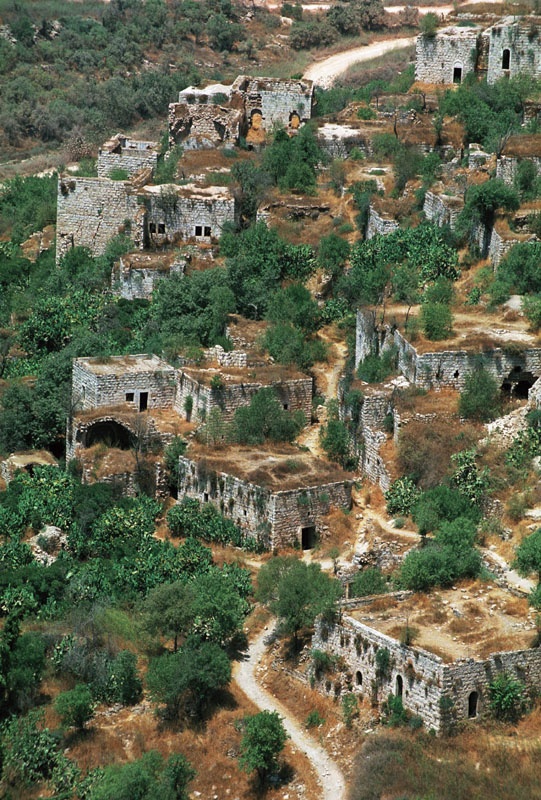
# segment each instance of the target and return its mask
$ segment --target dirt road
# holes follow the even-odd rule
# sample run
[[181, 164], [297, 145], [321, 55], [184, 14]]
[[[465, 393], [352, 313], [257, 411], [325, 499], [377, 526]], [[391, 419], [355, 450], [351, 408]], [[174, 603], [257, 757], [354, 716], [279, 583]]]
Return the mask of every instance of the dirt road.
[[415, 43], [415, 37], [408, 37], [381, 41], [365, 46], [345, 51], [313, 64], [304, 73], [303, 77], [312, 81], [323, 88], [329, 88], [340, 74], [344, 73], [352, 64], [368, 61], [392, 51], [410, 46]]
[[345, 800], [346, 792], [344, 776], [335, 762], [330, 758], [326, 752], [301, 726], [285, 707], [260, 686], [257, 679], [258, 666], [264, 653], [265, 647], [264, 639], [268, 635], [268, 631], [263, 631], [254, 642], [250, 645], [247, 659], [235, 665], [234, 677], [242, 690], [261, 710], [277, 711], [283, 719], [284, 726], [291, 740], [298, 749], [305, 754], [311, 763], [322, 788], [321, 800]]

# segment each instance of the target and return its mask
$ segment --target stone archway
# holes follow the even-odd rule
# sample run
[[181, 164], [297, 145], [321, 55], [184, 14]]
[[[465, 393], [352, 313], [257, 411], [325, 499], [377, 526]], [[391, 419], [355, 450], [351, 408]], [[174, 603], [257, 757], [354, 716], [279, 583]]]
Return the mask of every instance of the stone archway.
[[133, 445], [134, 439], [134, 434], [126, 427], [117, 421], [110, 419], [105, 420], [98, 420], [88, 427], [82, 437], [82, 443], [84, 447], [88, 448], [98, 443], [103, 443], [108, 447], [126, 450], [130, 449]]
[[503, 381], [501, 387], [503, 393], [511, 397], [519, 399], [527, 399], [529, 390], [537, 380], [533, 373], [525, 369], [521, 366], [515, 366]]
[[477, 690], [470, 693], [468, 700], [468, 718], [472, 719], [476, 718], [478, 714], [478, 710], [479, 696]]

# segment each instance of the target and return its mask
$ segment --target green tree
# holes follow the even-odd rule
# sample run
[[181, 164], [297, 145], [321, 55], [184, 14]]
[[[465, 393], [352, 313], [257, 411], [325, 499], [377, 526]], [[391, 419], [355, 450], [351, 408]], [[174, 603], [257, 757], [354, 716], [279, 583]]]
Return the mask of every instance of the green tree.
[[279, 402], [274, 389], [270, 388], [262, 388], [252, 398], [249, 406], [238, 408], [235, 413], [234, 422], [234, 439], [241, 444], [262, 444], [265, 440], [276, 441], [292, 441], [305, 423], [304, 414], [298, 412], [291, 414], [284, 410]]
[[174, 640], [174, 653], [178, 648], [178, 636], [185, 638], [191, 630], [194, 621], [195, 613], [193, 606], [194, 602], [194, 588], [192, 583], [178, 581], [172, 584], [163, 584], [156, 587], [150, 592], [144, 602], [145, 626], [149, 631], [157, 631], [161, 634]]
[[523, 683], [507, 672], [501, 672], [489, 683], [489, 707], [493, 715], [498, 719], [508, 722], [516, 722], [523, 714], [526, 708], [525, 688]]
[[72, 690], [59, 694], [55, 702], [55, 709], [59, 715], [64, 725], [83, 730], [87, 722], [92, 718], [95, 708], [90, 688], [84, 684], [79, 684]]
[[450, 306], [446, 303], [426, 302], [422, 304], [421, 313], [421, 320], [424, 334], [429, 340], [434, 341], [445, 339], [449, 337], [452, 333], [453, 320]]
[[257, 771], [261, 784], [264, 784], [270, 772], [277, 768], [277, 759], [284, 747], [288, 737], [278, 712], [263, 711], [244, 719], [244, 733], [241, 741], [239, 761], [241, 768], [247, 772]]
[[459, 411], [460, 416], [470, 419], [487, 422], [498, 416], [501, 410], [500, 393], [498, 384], [494, 377], [483, 368], [479, 368], [470, 373], [465, 379], [464, 388], [460, 394]]
[[516, 551], [516, 556], [513, 566], [519, 571], [521, 575], [526, 576], [533, 572], [537, 573], [538, 581], [541, 582], [541, 528], [540, 528], [522, 540]]
[[350, 586], [350, 593], [352, 597], [360, 597], [385, 593], [387, 590], [387, 584], [384, 577], [378, 568], [367, 568], [355, 576]]
[[113, 765], [105, 767], [101, 772], [94, 776], [88, 796], [89, 800], [153, 800], [157, 798], [164, 800], [188, 800], [188, 785], [195, 775], [195, 772], [182, 754], [172, 754], [164, 765], [162, 755], [156, 751], [147, 751], [138, 760], [122, 765]]

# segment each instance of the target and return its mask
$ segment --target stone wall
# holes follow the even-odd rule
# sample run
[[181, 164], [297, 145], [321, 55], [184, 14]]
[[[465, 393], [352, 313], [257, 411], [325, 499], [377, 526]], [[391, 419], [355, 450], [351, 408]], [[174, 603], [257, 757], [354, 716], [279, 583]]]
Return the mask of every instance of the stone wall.
[[[541, 69], [541, 42], [537, 25], [535, 20], [528, 22], [517, 22], [515, 17], [507, 17], [499, 23], [491, 27], [487, 32], [490, 38], [488, 61], [487, 83], [493, 83], [503, 77], [514, 77], [520, 74], [527, 74], [537, 78]], [[506, 53], [509, 57], [506, 63]]]
[[[455, 722], [466, 719], [470, 716], [469, 700], [472, 693], [477, 693], [476, 716], [486, 711], [489, 685], [499, 673], [511, 674], [525, 684], [527, 689], [537, 694], [541, 687], [541, 650], [537, 648], [520, 651], [494, 653], [486, 660], [463, 659], [447, 664], [438, 657], [417, 647], [408, 647], [350, 617], [344, 616], [341, 624], [330, 627], [318, 619], [312, 643], [313, 648], [329, 652], [344, 659], [347, 667], [339, 679], [340, 685], [359, 694], [367, 695], [378, 702], [384, 701], [390, 693], [399, 694], [401, 684], [403, 705], [410, 712], [421, 717], [426, 727], [440, 732], [452, 726]], [[376, 652], [381, 648], [387, 648], [390, 656], [390, 668], [386, 676], [376, 674]]]
[[370, 481], [380, 485], [383, 491], [387, 491], [391, 483], [391, 476], [380, 453], [381, 447], [387, 440], [385, 429], [385, 418], [392, 410], [392, 401], [393, 387], [386, 387], [379, 391], [372, 390], [364, 395], [361, 405], [358, 422], [355, 426], [351, 417], [351, 410], [342, 399], [341, 408], [341, 416], [350, 420], [348, 426], [351, 449], [358, 459], [358, 468]]
[[369, 216], [367, 226], [366, 239], [370, 239], [377, 235], [387, 235], [399, 229], [399, 223], [395, 220], [382, 217], [374, 208], [371, 204], [370, 206], [369, 211]]
[[[141, 393], [147, 392], [148, 408], [173, 408], [175, 393], [175, 370], [156, 356], [149, 358], [145, 356], [132, 356], [128, 359], [139, 359], [148, 362], [148, 369], [130, 369], [130, 363], [125, 361], [125, 357], [111, 357], [98, 372], [92, 369], [92, 359], [75, 359], [73, 363], [72, 382], [72, 402], [82, 411], [107, 406], [122, 406], [133, 409], [139, 409]], [[126, 395], [132, 396], [129, 400]]]
[[475, 70], [477, 55], [478, 37], [479, 33], [477, 29], [453, 27], [442, 29], [434, 36], [418, 35], [416, 42], [416, 54], [415, 77], [417, 81], [432, 84], [444, 84], [461, 83], [466, 75]]
[[95, 256], [103, 254], [110, 239], [121, 233], [129, 233], [136, 247], [142, 247], [144, 236], [144, 210], [139, 208], [134, 188], [130, 181], [114, 181], [103, 178], [80, 178], [61, 176], [58, 183], [57, 229], [57, 261], [73, 246], [83, 246], [89, 248]]
[[185, 273], [186, 259], [178, 258], [170, 264], [162, 267], [150, 266], [146, 268], [140, 265], [132, 266], [126, 258], [120, 258], [119, 262], [115, 263], [112, 270], [111, 283], [113, 295], [129, 300], [140, 299], [150, 300], [157, 282], [172, 274]]
[[518, 349], [511, 345], [508, 350], [501, 348], [480, 352], [452, 350], [420, 354], [399, 332], [386, 325], [377, 325], [375, 313], [371, 310], [360, 310], [357, 315], [355, 368], [368, 354], [378, 354], [388, 347], [393, 346], [397, 348], [399, 372], [410, 382], [422, 388], [428, 389], [449, 386], [461, 391], [464, 387], [466, 377], [480, 367], [484, 367], [499, 383], [509, 380], [514, 371], [516, 380], [520, 379], [521, 373], [528, 372], [537, 377], [541, 376], [541, 348], [528, 348]]
[[372, 154], [372, 149], [370, 139], [365, 132], [361, 131], [353, 126], [327, 123], [318, 128], [317, 133], [317, 140], [320, 147], [329, 157], [345, 159], [349, 157], [354, 147], [366, 157]]
[[235, 222], [235, 201], [233, 196], [225, 189], [215, 187], [199, 188], [195, 186], [186, 187], [171, 187], [169, 191], [157, 192], [155, 187], [148, 187], [144, 190], [147, 212], [147, 225], [150, 238], [158, 247], [176, 241], [179, 236], [184, 239], [196, 237], [199, 241], [208, 242], [219, 237], [226, 222]]
[[429, 190], [425, 193], [423, 211], [427, 219], [439, 226], [448, 225], [452, 228], [454, 228], [458, 216], [463, 207], [463, 199], [443, 194], [437, 194]]
[[126, 140], [126, 146], [120, 146], [114, 151], [107, 149], [100, 148], [98, 154], [97, 167], [98, 177], [103, 178], [107, 178], [113, 169], [121, 169], [126, 171], [130, 176], [135, 174], [144, 168], [150, 168], [153, 174], [157, 165], [158, 152], [154, 150], [155, 142], [130, 142]]
[[351, 507], [351, 486], [347, 481], [274, 493], [262, 486], [257, 486], [232, 475], [209, 470], [204, 459], [197, 461], [181, 456], [179, 460], [179, 475], [178, 498], [186, 496], [195, 498], [202, 502], [212, 502], [223, 515], [231, 519], [245, 533], [256, 538], [261, 545], [267, 549], [302, 545], [302, 528], [318, 527], [322, 518], [329, 513], [331, 507]]
[[247, 353], [240, 350], [226, 351], [220, 345], [216, 345], [204, 351], [205, 357], [207, 359], [215, 361], [221, 366], [227, 367], [246, 368], [247, 364]]
[[501, 178], [507, 185], [513, 185], [515, 180], [519, 164], [525, 159], [534, 165], [538, 175], [541, 173], [541, 156], [529, 156], [526, 158], [522, 158], [502, 155], [497, 159], [496, 166], [496, 177]]
[[277, 79], [257, 77], [238, 76], [232, 86], [232, 100], [236, 92], [242, 97], [246, 119], [250, 120], [253, 111], [261, 111], [263, 127], [269, 132], [276, 123], [289, 126], [293, 114], [298, 115], [300, 123], [308, 121], [311, 117], [313, 96], [313, 83], [308, 80], [299, 80]]
[[239, 136], [243, 134], [245, 129], [243, 110], [224, 106], [200, 104], [190, 104], [183, 101], [169, 105], [169, 143], [171, 147], [180, 142], [185, 149], [201, 149], [218, 147], [223, 145], [232, 147], [238, 143]]
[[[253, 396], [266, 385], [259, 382], [241, 382], [233, 384], [226, 383], [221, 389], [214, 389], [193, 377], [187, 372], [180, 370], [177, 374], [177, 384], [175, 404], [175, 408], [181, 415], [186, 416], [185, 406], [187, 397], [192, 397], [193, 407], [192, 414], [204, 419], [214, 407], [221, 411], [225, 422], [232, 422], [236, 409], [249, 405]], [[303, 411], [308, 425], [310, 421], [313, 389], [313, 378], [292, 379], [269, 384], [275, 391], [279, 401], [290, 412]]]
[[149, 414], [133, 415], [126, 414], [124, 408], [117, 411], [108, 407], [101, 415], [76, 415], [68, 420], [66, 432], [66, 461], [77, 457], [79, 451], [91, 446], [102, 438], [96, 435], [98, 428], [118, 431], [124, 434], [124, 446], [119, 449], [127, 450], [133, 447], [138, 443], [143, 443], [150, 447], [158, 446], [162, 450], [170, 444], [174, 437], [173, 433], [159, 431], [155, 422]]

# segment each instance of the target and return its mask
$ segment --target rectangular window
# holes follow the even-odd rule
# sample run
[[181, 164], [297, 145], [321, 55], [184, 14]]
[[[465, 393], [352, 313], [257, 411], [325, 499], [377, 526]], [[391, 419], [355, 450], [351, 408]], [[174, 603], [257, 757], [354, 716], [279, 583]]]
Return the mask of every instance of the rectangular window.
[[134, 392], [127, 392], [125, 395], [126, 402], [133, 402], [134, 400]]
[[211, 227], [209, 226], [205, 226], [204, 229], [204, 236], [206, 237], [210, 237], [211, 235]]
[[203, 234], [203, 230], [202, 226], [196, 225], [195, 228], [195, 236], [197, 237], [201, 237]]
[[149, 225], [149, 233], [153, 234], [156, 233], [156, 225], [154, 222], [150, 222]]
[[165, 234], [166, 230], [165, 225], [164, 223], [159, 223], [158, 226], [158, 234]]

